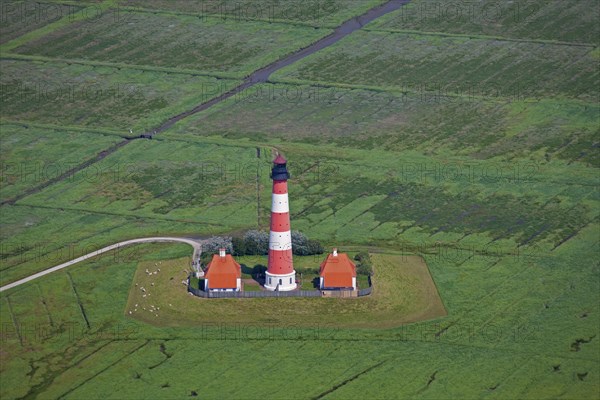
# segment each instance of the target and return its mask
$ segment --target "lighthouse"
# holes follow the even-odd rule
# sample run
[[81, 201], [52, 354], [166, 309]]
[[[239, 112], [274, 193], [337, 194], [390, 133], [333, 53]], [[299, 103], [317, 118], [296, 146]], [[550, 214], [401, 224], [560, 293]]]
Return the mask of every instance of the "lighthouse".
[[287, 182], [290, 176], [286, 166], [287, 161], [279, 154], [274, 161], [271, 176], [273, 182], [270, 231], [269, 242], [268, 266], [265, 279], [265, 288], [272, 291], [288, 291], [296, 289], [295, 271], [293, 267], [291, 235]]

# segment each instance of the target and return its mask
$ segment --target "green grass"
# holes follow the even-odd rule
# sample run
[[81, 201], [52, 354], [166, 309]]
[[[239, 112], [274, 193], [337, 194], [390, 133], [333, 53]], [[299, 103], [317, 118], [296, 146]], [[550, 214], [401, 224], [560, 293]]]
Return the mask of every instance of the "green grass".
[[26, 190], [40, 185], [65, 173], [75, 166], [94, 156], [101, 151], [123, 140], [113, 136], [104, 136], [94, 133], [53, 130], [24, 125], [2, 124], [0, 128], [0, 145], [2, 152], [0, 159], [2, 166], [2, 173], [0, 183], [0, 200], [4, 201], [10, 199]]
[[208, 1], [186, 0], [152, 0], [148, 1], [136, 0], [120, 0], [119, 5], [123, 7], [132, 7], [151, 10], [159, 10], [203, 16], [219, 16], [224, 19], [232, 19], [236, 21], [256, 20], [271, 21], [278, 21], [296, 24], [305, 24], [315, 26], [335, 27], [351, 17], [358, 15], [383, 2], [383, 0], [340, 0], [318, 1], [271, 0], [212, 0]]
[[[600, 304], [597, 253], [599, 242], [597, 61], [598, 19], [590, 2], [531, 1], [498, 5], [511, 12], [531, 5], [540, 9], [524, 21], [507, 18], [487, 24], [448, 20], [398, 21], [398, 11], [333, 46], [283, 70], [274, 79], [285, 83], [257, 85], [267, 93], [247, 92], [184, 121], [151, 141], [134, 141], [74, 177], [0, 209], [0, 284], [5, 284], [97, 248], [133, 237], [163, 235], [202, 236], [268, 226], [271, 184], [268, 176], [273, 146], [289, 158], [292, 228], [348, 252], [370, 250], [375, 261], [374, 295], [359, 299], [201, 299], [190, 296], [182, 282], [189, 271], [190, 246], [167, 244], [133, 246], [116, 258], [111, 254], [69, 268], [0, 294], [0, 398], [190, 398], [309, 398], [514, 399], [597, 398], [600, 372], [598, 350]], [[141, 19], [119, 24], [106, 12], [100, 24], [64, 19], [42, 26], [2, 27], [18, 34], [2, 44], [2, 163], [82, 160], [98, 152], [97, 145], [133, 129], [136, 134], [219, 93], [220, 79], [193, 75], [207, 72], [220, 78], [238, 77], [327, 32], [308, 25], [327, 27], [361, 12], [374, 2], [321, 2], [323, 18], [298, 22], [294, 14], [274, 23], [198, 15], [195, 2], [119, 2], [120, 5], [163, 9], [121, 14]], [[47, 82], [51, 87], [94, 84], [103, 89], [133, 83], [143, 95], [139, 98], [98, 98], [73, 101], [42, 101], [15, 95], [14, 84], [30, 87]], [[435, 291], [422, 289], [418, 277], [431, 274], [447, 316], [418, 315]], [[292, 377], [284, 387], [268, 385], [254, 373], [274, 367], [279, 375]], [[313, 276], [324, 256], [294, 259], [304, 278]], [[161, 267], [146, 299], [134, 284], [150, 277], [142, 271]], [[26, 182], [3, 183], [2, 199], [32, 187]], [[144, 299], [161, 310], [128, 313]], [[282, 30], [295, 33], [267, 42], [270, 35]], [[246, 265], [265, 264], [265, 259], [240, 258]], [[408, 269], [409, 253], [425, 259]], [[199, 54], [178, 49], [198, 42]], [[299, 10], [314, 11], [310, 2], [301, 2]], [[224, 2], [210, 2], [210, 14]], [[210, 46], [231, 44], [224, 52]], [[332, 89], [312, 90], [321, 82]], [[116, 2], [102, 2], [104, 10]]]
[[260, 291], [262, 290], [260, 286], [258, 285], [244, 283], [243, 290], [246, 291]]
[[419, 90], [430, 88], [434, 91], [440, 87], [445, 91], [452, 91], [496, 98], [520, 98], [565, 97], [591, 101], [597, 98], [596, 88], [599, 82], [596, 59], [589, 53], [594, 49], [587, 47], [504, 41], [493, 39], [471, 39], [463, 37], [447, 37], [424, 35], [417, 33], [397, 33], [369, 31], [358, 31], [332, 46], [275, 73], [272, 79], [290, 82], [315, 82], [374, 86], [380, 89], [393, 88], [397, 90]]
[[75, 5], [38, 3], [28, 3], [25, 1], [3, 1], [2, 25], [0, 29], [0, 44], [6, 43], [25, 34], [55, 22], [66, 16], [73, 18], [79, 13], [82, 8]]
[[[354, 376], [360, 375], [330, 395], [336, 398], [359, 398], [364, 391], [378, 384], [381, 396], [421, 398], [454, 396], [477, 398], [492, 392], [499, 398], [555, 398], [562, 392], [573, 398], [589, 398], [596, 392], [595, 377], [599, 374], [593, 341], [573, 352], [571, 344], [578, 338], [590, 338], [598, 327], [598, 283], [594, 277], [596, 265], [573, 264], [566, 268], [564, 263], [575, 254], [582, 259], [590, 255], [589, 243], [594, 243], [594, 228], [583, 231], [579, 238], [538, 263], [517, 263], [507, 258], [486, 271], [486, 265], [474, 260], [458, 267], [432, 258], [429, 263], [450, 314], [443, 319], [390, 329], [333, 329], [322, 317], [312, 320], [303, 316], [299, 323], [280, 325], [271, 321], [244, 321], [237, 301], [203, 302], [211, 307], [236, 307], [231, 326], [227, 327], [177, 305], [203, 301], [189, 296], [179, 278], [185, 276], [186, 259], [171, 261], [189, 253], [189, 247], [180, 245], [143, 245], [136, 262], [118, 265], [106, 260], [92, 261], [70, 268], [71, 281], [64, 271], [48, 276], [38, 293], [34, 282], [0, 297], [5, 304], [9, 295], [12, 312], [3, 305], [0, 314], [4, 327], [2, 379], [11, 379], [14, 385], [2, 385], [3, 397], [21, 397], [27, 393], [76, 398], [95, 396], [111, 397], [104, 384], [107, 380], [120, 389], [118, 397], [159, 396], [188, 396], [194, 390], [211, 399], [227, 394], [237, 398], [279, 398], [280, 392], [268, 391], [246, 374], [227, 372], [234, 380], [226, 389], [218, 385], [200, 385], [189, 369], [190, 355], [202, 354], [204, 360], [218, 366], [207, 371], [207, 379], [217, 382], [226, 370], [237, 371], [236, 364], [252, 370], [275, 360], [279, 370], [300, 373], [305, 379], [292, 381], [286, 389], [286, 397], [301, 398], [318, 396]], [[135, 269], [143, 274], [144, 269], [162, 268], [155, 283], [173, 287], [173, 295], [161, 301], [171, 302], [173, 309], [160, 307], [158, 320], [163, 321], [170, 313], [187, 313], [198, 321], [193, 327], [158, 327], [129, 318], [127, 294], [129, 287], [135, 293]], [[38, 329], [23, 330], [23, 348], [11, 326], [13, 317], [26, 328], [37, 322]], [[90, 325], [88, 329], [70, 282], [74, 284]], [[328, 363], [313, 362], [327, 353]], [[264, 307], [256, 307], [247, 313], [263, 313]], [[297, 368], [299, 359], [312, 368]], [[392, 378], [400, 374], [408, 378], [402, 382]], [[314, 314], [314, 305], [300, 308]], [[376, 307], [371, 307], [369, 313], [381, 311]], [[36, 336], [34, 332], [46, 332], [46, 336]], [[434, 335], [446, 327], [441, 337]]]
[[411, 150], [443, 156], [467, 155], [475, 159], [497, 157], [508, 159], [515, 157], [527, 157], [543, 162], [555, 159], [600, 166], [600, 158], [596, 150], [600, 109], [597, 104], [568, 101], [542, 100], [538, 102], [527, 102], [522, 98], [516, 98], [511, 101], [489, 101], [468, 95], [451, 97], [456, 94], [451, 90], [440, 92], [435, 90], [420, 92], [394, 93], [359, 89], [327, 88], [304, 85], [263, 84], [249, 89], [209, 110], [192, 117], [175, 130], [172, 137], [179, 138], [183, 133], [205, 136], [217, 135], [229, 139], [252, 139], [266, 141], [297, 142], [321, 145], [328, 144], [362, 149]]
[[422, 0], [414, 0], [400, 10], [386, 15], [370, 24], [368, 29], [399, 30], [413, 30], [451, 34], [481, 35], [520, 39], [546, 40], [564, 42], [599, 44], [600, 32], [599, 3], [593, 0], [531, 0], [524, 2], [499, 2], [495, 0], [485, 0], [474, 3], [447, 3], [442, 1]]
[[[105, 212], [83, 212], [54, 208], [11, 206], [0, 207], [0, 214], [2, 218], [0, 272], [0, 285], [5, 284], [78, 257], [109, 245], [135, 237], [141, 237], [171, 234], [177, 236], [190, 235], [199, 236], [218, 232], [219, 228], [213, 225], [187, 221], [133, 217]], [[111, 252], [106, 254], [106, 260], [116, 260], [120, 263], [137, 255], [135, 246], [126, 248], [121, 252]]]
[[[331, 32], [327, 29], [317, 29], [279, 24], [269, 24], [262, 22], [222, 20], [218, 18], [201, 18], [189, 16], [148, 13], [132, 13], [119, 10], [119, 12], [105, 11], [98, 19], [77, 21], [46, 35], [22, 45], [12, 51], [19, 54], [110, 62], [196, 70], [200, 72], [231, 73], [241, 78], [289, 53], [306, 46]], [[156, 29], [160, 29], [160, 34], [156, 34]]]
[[[349, 244], [384, 244], [396, 248], [436, 249], [439, 244], [478, 253], [514, 253], [559, 247], [598, 216], [598, 200], [593, 188], [598, 182], [593, 168], [568, 166], [561, 162], [545, 163], [494, 161], [474, 161], [467, 158], [428, 157], [409, 152], [402, 153], [402, 164], [398, 164], [399, 153], [294, 144], [280, 146], [289, 159], [293, 178], [289, 184], [292, 226], [329, 246]], [[35, 208], [64, 209], [87, 213], [102, 210], [102, 221], [113, 216], [124, 224], [133, 218], [187, 223], [193, 230], [181, 232], [192, 236], [206, 227], [212, 231], [235, 231], [269, 225], [271, 183], [268, 177], [271, 153], [263, 151], [258, 159], [256, 147], [242, 147], [222, 139], [222, 145], [175, 139], [136, 141], [101, 161], [91, 169], [82, 171], [69, 181], [63, 181], [21, 200], [17, 204]], [[460, 171], [451, 173], [443, 172], [442, 167]], [[259, 173], [259, 187], [256, 180], [257, 168]]]
[[[84, 170], [70, 181], [64, 181], [28, 198], [23, 204], [53, 206], [67, 206], [71, 209], [84, 210], [102, 210], [124, 215], [158, 217], [167, 220], [178, 220], [227, 226], [231, 229], [250, 226], [256, 222], [257, 215], [256, 190], [256, 165], [265, 161], [257, 159], [255, 149], [240, 150], [236, 147], [223, 147], [216, 145], [191, 145], [185, 142], [168, 142], [160, 140], [134, 141], [124, 149], [109, 156], [95, 165], [93, 179], [84, 179], [91, 174], [91, 170]], [[237, 218], [232, 218], [234, 208], [238, 214]], [[48, 202], [48, 195], [58, 201]], [[235, 197], [229, 194], [233, 187], [235, 191]], [[267, 177], [263, 176], [261, 180], [266, 184]], [[174, 181], [173, 176], [182, 177]]]
[[119, 131], [124, 135], [129, 135], [129, 129], [133, 129], [134, 135], [139, 134], [164, 122], [170, 117], [215, 97], [235, 86], [237, 82], [207, 77], [118, 68], [101, 66], [97, 67], [57, 62], [36, 62], [2, 59], [0, 63], [3, 73], [0, 79], [4, 89], [1, 98], [2, 118], [14, 121], [23, 121], [56, 125], [76, 125], [81, 127], [102, 128]]
[[[226, 324], [232, 326], [239, 324], [270, 323], [280, 326], [291, 325], [309, 327], [317, 322], [330, 327], [344, 327], [383, 328], [396, 326], [402, 323], [435, 318], [447, 315], [425, 264], [420, 257], [381, 254], [373, 255], [376, 274], [372, 281], [376, 291], [369, 296], [350, 299], [320, 298], [261, 298], [225, 300], [217, 299], [190, 298], [186, 286], [181, 282], [186, 280], [189, 267], [189, 258], [162, 262], [158, 264], [152, 261], [140, 264], [134, 277], [125, 314], [152, 325], [163, 326], [189, 326], [205, 324]], [[312, 265], [315, 257], [293, 257], [298, 274], [304, 270], [302, 264]], [[266, 257], [262, 257], [257, 261], [262, 265], [266, 264]], [[246, 257], [241, 257], [236, 261], [244, 263]], [[152, 275], [146, 274], [146, 268]]]

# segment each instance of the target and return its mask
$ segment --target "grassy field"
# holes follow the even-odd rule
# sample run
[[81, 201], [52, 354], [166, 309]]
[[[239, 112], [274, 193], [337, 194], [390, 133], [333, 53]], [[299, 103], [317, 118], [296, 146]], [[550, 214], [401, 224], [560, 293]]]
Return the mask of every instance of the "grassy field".
[[[457, 267], [435, 257], [426, 257], [450, 315], [444, 319], [388, 329], [342, 329], [329, 326], [327, 318], [357, 320], [355, 314], [316, 314], [315, 303], [303, 308], [296, 321], [285, 324], [244, 319], [245, 302], [236, 300], [221, 302], [190, 298], [179, 278], [185, 278], [190, 248], [180, 245], [143, 245], [130, 262], [116, 263], [109, 259], [93, 260], [43, 279], [2, 296], [2, 376], [20, 384], [2, 385], [3, 397], [20, 397], [26, 394], [68, 398], [140, 396], [188, 396], [193, 391], [212, 398], [225, 393], [221, 385], [201, 385], [189, 370], [190, 359], [215, 363], [218, 367], [209, 369], [207, 380], [217, 377], [240, 363], [249, 369], [273, 361], [273, 353], [279, 353], [278, 370], [304, 374], [313, 385], [292, 384], [286, 391], [286, 397], [315, 397], [358, 375], [331, 396], [343, 398], [357, 398], [376, 382], [387, 382], [378, 393], [384, 397], [401, 395], [416, 398], [480, 397], [490, 393], [499, 398], [558, 397], [559, 393], [568, 398], [588, 398], [595, 392], [598, 366], [593, 360], [597, 351], [592, 338], [598, 323], [598, 285], [594, 277], [597, 265], [564, 267], [573, 254], [590, 255], [586, 241], [594, 241], [594, 229], [588, 229], [574, 242], [541, 261], [520, 263], [506, 257], [490, 269], [476, 259]], [[233, 376], [238, 379], [225, 392], [236, 398], [281, 398], [282, 392], [270, 392], [246, 375]], [[376, 271], [402, 272], [390, 265], [402, 265], [403, 256], [376, 255]], [[148, 279], [144, 269], [161, 272], [152, 276], [156, 286], [148, 285], [150, 297], [134, 299], [139, 293], [135, 284]], [[230, 308], [227, 325], [223, 325], [206, 307]], [[366, 299], [316, 299], [348, 307]], [[161, 324], [177, 325], [185, 318], [169, 319], [175, 313], [186, 314], [188, 326], [155, 326]], [[105, 390], [107, 380], [123, 389], [116, 395]], [[249, 307], [247, 313], [266, 313], [264, 307]], [[306, 359], [311, 369], [299, 368], [297, 361]], [[411, 378], [403, 383], [393, 378], [400, 374]], [[306, 315], [317, 315], [319, 320], [311, 325]], [[139, 313], [127, 313], [137, 300]], [[161, 308], [153, 315], [147, 310], [151, 305]], [[189, 300], [203, 304], [189, 309]], [[315, 360], [328, 353], [327, 363]], [[405, 279], [408, 291], [416, 289]], [[430, 360], [426, 365], [419, 361], [425, 356]], [[367, 313], [384, 311], [376, 307]], [[382, 301], [373, 297], [371, 305]], [[22, 327], [17, 335], [15, 323]], [[350, 358], [354, 367], [347, 369]], [[160, 297], [168, 290], [171, 296]], [[461, 384], [454, 382], [461, 375]]]
[[236, 85], [236, 81], [215, 79], [211, 77], [176, 74], [101, 66], [92, 66], [58, 62], [34, 62], [22, 60], [1, 59], [0, 63], [3, 73], [0, 79], [3, 89], [1, 98], [2, 118], [12, 121], [25, 121], [58, 126], [73, 126], [104, 129], [119, 132], [123, 135], [130, 135], [129, 128], [137, 135], [160, 124], [170, 117], [219, 95]]
[[206, 17], [213, 16], [218, 16], [224, 19], [232, 19], [236, 21], [258, 20], [267, 21], [278, 21], [296, 24], [304, 24], [314, 26], [329, 26], [334, 27], [351, 18], [362, 13], [375, 6], [384, 2], [383, 0], [331, 0], [325, 1], [311, 0], [299, 2], [291, 0], [179, 0], [172, 1], [166, 0], [152, 0], [148, 1], [136, 0], [121, 0], [117, 3], [122, 7], [131, 7], [135, 9], [162, 10], [195, 15]]
[[400, 10], [389, 14], [373, 22], [367, 28], [380, 30], [412, 30], [448, 34], [481, 35], [508, 38], [583, 43], [598, 45], [600, 38], [600, 29], [598, 25], [599, 3], [593, 0], [534, 0], [511, 2], [500, 2], [496, 0], [484, 0], [474, 3], [466, 2], [462, 3], [425, 0], [414, 0]]
[[[550, 250], [558, 247], [598, 217], [597, 195], [594, 189], [597, 179], [594, 169], [582, 166], [566, 168], [562, 161], [539, 164], [522, 160], [516, 167], [513, 161], [477, 161], [461, 158], [428, 157], [409, 152], [403, 153], [403, 163], [399, 164], [396, 152], [347, 149], [337, 150], [332, 146], [324, 146], [281, 144], [284, 153], [292, 158], [290, 168], [294, 178], [289, 185], [293, 226], [328, 245], [355, 244], [385, 244], [391, 247], [423, 250], [440, 245], [470, 249], [477, 252], [512, 253], [532, 251], [538, 247]], [[268, 225], [271, 187], [268, 176], [271, 151], [258, 144], [246, 147], [221, 139], [221, 144], [212, 144], [190, 137], [189, 141], [172, 139], [135, 142], [76, 175], [17, 202], [22, 206], [96, 213], [97, 209], [125, 221], [135, 218], [188, 223], [198, 227], [185, 234], [196, 235], [206, 226], [212, 231], [234, 231]], [[566, 170], [572, 171], [568, 179], [562, 176]], [[169, 176], [181, 176], [177, 181], [169, 180]], [[257, 147], [263, 151], [257, 159]]]
[[73, 4], [68, 4], [34, 3], [29, 3], [25, 1], [16, 1], [8, 0], [2, 2], [2, 24], [0, 28], [0, 44], [6, 43], [25, 34], [36, 30], [47, 25], [57, 21], [64, 17], [75, 17], [79, 12], [83, 8]]
[[[133, 279], [125, 314], [146, 323], [158, 326], [191, 326], [205, 324], [258, 324], [265, 323], [283, 326], [311, 327], [317, 324], [332, 328], [339, 327], [383, 328], [397, 326], [403, 323], [432, 319], [447, 315], [426, 266], [421, 257], [377, 254], [373, 258], [376, 276], [373, 281], [376, 288], [371, 296], [349, 299], [323, 298], [293, 298], [287, 299], [271, 298], [229, 299], [218, 301], [190, 296], [182, 281], [186, 281], [189, 271], [189, 258], [158, 263], [152, 261], [140, 264]], [[309, 257], [295, 257], [299, 272], [304, 270], [303, 263], [317, 269], [321, 258]], [[261, 265], [266, 265], [266, 256], [253, 260]], [[249, 261], [240, 257], [239, 262]]]
[[[141, 237], [165, 235], [180, 235], [200, 236], [218, 232], [222, 228], [209, 224], [182, 220], [136, 217], [101, 211], [84, 212], [69, 210], [64, 208], [15, 206], [4, 205], [0, 208], [3, 229], [0, 234], [2, 242], [0, 258], [0, 284], [3, 285], [47, 268], [92, 252], [111, 244], [135, 237]], [[122, 256], [129, 257], [130, 250], [126, 250]], [[131, 252], [135, 255], [133, 246]]]
[[[182, 220], [238, 228], [255, 225], [257, 218], [256, 177], [257, 165], [263, 165], [272, 154], [269, 150], [261, 160], [256, 157], [256, 149], [203, 144], [191, 144], [187, 142], [169, 142], [160, 140], [133, 141], [125, 150], [114, 153], [95, 165], [93, 171], [85, 169], [70, 181], [64, 181], [28, 198], [22, 204], [56, 207], [67, 206], [71, 209], [94, 211], [105, 210], [124, 215], [158, 217], [170, 220]], [[175, 187], [170, 177], [174, 176], [182, 177]], [[237, 209], [239, 215], [233, 218], [232, 209]], [[261, 176], [261, 182], [266, 183], [268, 176]], [[231, 190], [235, 190], [235, 196], [230, 195]], [[91, 175], [93, 179], [83, 179]]]
[[24, 125], [0, 124], [0, 146], [2, 150], [0, 157], [1, 168], [0, 189], [0, 201], [8, 200], [28, 189], [35, 187], [63, 174], [82, 161], [123, 140], [114, 136], [105, 136], [94, 133], [53, 130]]
[[[170, 235], [199, 237], [268, 227], [271, 202], [270, 162], [275, 148], [289, 158], [291, 226], [322, 242], [327, 250], [334, 246], [349, 252], [369, 250], [375, 262], [375, 293], [362, 299], [199, 299], [185, 293], [191, 247], [172, 244], [139, 245], [77, 265], [0, 294], [0, 398], [173, 398], [480, 399], [598, 399], [600, 384], [599, 174], [598, 15], [593, 1], [445, 2], [414, 0], [406, 9], [387, 15], [331, 46], [291, 65], [260, 85], [182, 121], [151, 140], [134, 140], [68, 178], [29, 195], [23, 192], [51, 180], [50, 173], [15, 176], [14, 165], [82, 164], [130, 133], [137, 134], [226, 91], [247, 73], [327, 34], [337, 23], [362, 13], [380, 0], [301, 2], [266, 1], [112, 1], [60, 2], [100, 10], [99, 19], [79, 17], [16, 23], [11, 14], [3, 14], [1, 53], [1, 200], [23, 195], [15, 204], [0, 205], [0, 281], [2, 285], [118, 241], [141, 236]], [[284, 386], [265, 385], [264, 375], [274, 368], [278, 375], [293, 376]], [[324, 257], [297, 258], [297, 267], [308, 274]], [[471, 20], [451, 17], [452, 7], [473, 7]], [[250, 6], [269, 8], [269, 16], [251, 15]], [[248, 266], [265, 263], [264, 258], [239, 259]], [[483, 14], [492, 7], [502, 14]]]
[[[493, 97], [522, 97], [526, 98], [563, 97], [592, 101], [598, 97], [596, 89], [599, 83], [598, 58], [593, 47], [570, 46], [523, 42], [506, 42], [496, 39], [474, 39], [458, 36], [445, 37], [415, 33], [402, 33], [367, 31], [359, 31], [323, 51], [279, 71], [273, 76], [274, 80], [290, 82], [313, 82], [362, 85], [381, 89], [392, 88], [399, 90], [418, 90], [440, 87], [446, 91]], [[572, 77], [566, 80], [564, 75]]]
[[555, 159], [600, 166], [600, 158], [596, 150], [600, 109], [596, 103], [544, 100], [528, 102], [522, 97], [500, 97], [490, 100], [475, 97], [473, 92], [450, 86], [446, 88], [432, 86], [410, 92], [392, 92], [303, 85], [263, 84], [249, 89], [197, 116], [192, 117], [177, 129], [174, 139], [190, 133], [203, 136], [217, 135], [229, 139], [255, 138], [262, 141], [297, 142], [321, 145], [334, 144], [338, 147], [403, 151], [410, 150], [442, 156], [464, 155], [476, 159], [495, 157], [504, 160], [523, 156], [543, 163]]
[[[205, 73], [224, 73], [241, 78], [291, 52], [308, 45], [331, 32], [327, 29], [315, 29], [308, 27], [296, 27], [285, 24], [228, 20], [179, 15], [148, 13], [133, 13], [122, 11], [117, 14], [108, 11], [96, 19], [78, 21], [16, 48], [13, 52], [20, 54], [68, 59], [74, 59], [193, 70]], [[161, 34], [152, 34], [158, 29]]]

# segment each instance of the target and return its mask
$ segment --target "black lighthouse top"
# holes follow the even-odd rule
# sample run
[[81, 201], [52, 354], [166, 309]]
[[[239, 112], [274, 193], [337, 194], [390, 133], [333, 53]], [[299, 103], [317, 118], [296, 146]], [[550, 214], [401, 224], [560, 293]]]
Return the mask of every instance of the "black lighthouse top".
[[286, 167], [287, 160], [279, 154], [273, 162], [273, 166], [271, 174], [271, 179], [276, 180], [286, 180], [290, 178], [290, 175]]

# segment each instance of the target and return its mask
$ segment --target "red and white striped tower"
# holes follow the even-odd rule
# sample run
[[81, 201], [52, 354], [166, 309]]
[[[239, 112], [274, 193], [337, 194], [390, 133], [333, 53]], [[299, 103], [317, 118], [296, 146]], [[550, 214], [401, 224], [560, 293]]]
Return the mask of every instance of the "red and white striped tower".
[[287, 161], [279, 154], [274, 161], [274, 165], [272, 169], [271, 176], [273, 183], [269, 248], [268, 266], [265, 281], [265, 288], [269, 290], [288, 291], [296, 289], [296, 273], [293, 267], [291, 235], [287, 183], [290, 175], [286, 167]]

